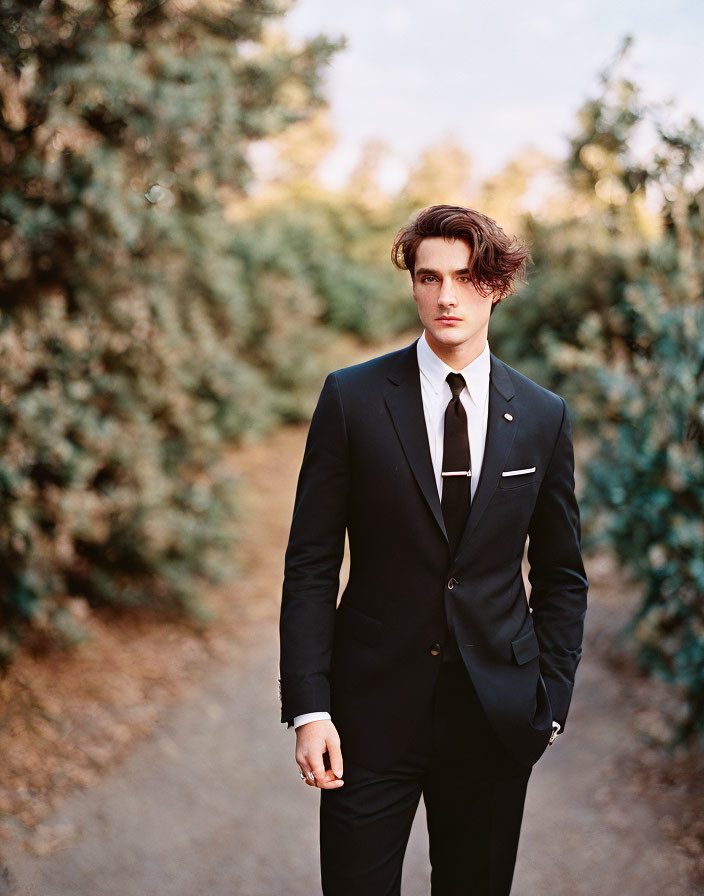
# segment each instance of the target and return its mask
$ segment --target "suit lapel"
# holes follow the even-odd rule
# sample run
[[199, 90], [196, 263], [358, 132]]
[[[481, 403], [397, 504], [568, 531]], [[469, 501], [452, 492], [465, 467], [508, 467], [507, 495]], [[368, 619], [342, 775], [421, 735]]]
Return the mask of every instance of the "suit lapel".
[[458, 549], [458, 555], [471, 536], [498, 485], [516, 433], [519, 420], [519, 409], [511, 404], [515, 391], [505, 365], [491, 353], [491, 359], [488, 416], [486, 442], [479, 482], [471, 506], [470, 511]]
[[[431, 511], [446, 539], [447, 535], [431, 459], [424, 414], [417, 356], [416, 342], [402, 351], [387, 378], [395, 385], [385, 393], [384, 398], [410, 467]], [[471, 506], [470, 511], [458, 549], [459, 554], [475, 529], [497, 486], [513, 443], [519, 420], [519, 409], [511, 404], [515, 391], [506, 367], [495, 355], [491, 353], [488, 417], [485, 449], [479, 482]]]
[[414, 476], [446, 540], [447, 535], [433, 469], [423, 408], [419, 369], [417, 359], [416, 341], [402, 352], [387, 378], [395, 385], [386, 392], [384, 398], [405, 454]]

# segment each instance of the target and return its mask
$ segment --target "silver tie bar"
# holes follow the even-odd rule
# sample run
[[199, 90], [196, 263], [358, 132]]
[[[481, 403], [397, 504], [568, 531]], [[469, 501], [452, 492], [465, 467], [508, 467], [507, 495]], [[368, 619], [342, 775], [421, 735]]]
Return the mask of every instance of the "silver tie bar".
[[462, 476], [471, 477], [471, 471], [442, 471], [441, 474], [442, 477], [451, 476]]

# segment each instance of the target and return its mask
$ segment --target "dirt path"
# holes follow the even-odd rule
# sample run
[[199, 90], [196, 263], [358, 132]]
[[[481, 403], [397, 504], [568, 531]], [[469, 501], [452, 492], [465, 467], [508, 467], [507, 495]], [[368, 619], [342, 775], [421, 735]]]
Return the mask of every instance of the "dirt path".
[[[7, 870], [0, 869], [0, 892], [22, 896], [279, 896], [308, 896], [319, 892], [317, 869], [317, 794], [299, 780], [293, 756], [293, 734], [278, 723], [276, 624], [284, 548], [305, 430], [285, 429], [260, 447], [238, 451], [232, 460], [247, 481], [247, 529], [242, 547], [248, 574], [232, 590], [240, 624], [206, 677], [157, 721], [149, 734], [92, 786], [71, 792], [40, 827], [42, 848], [23, 849], [20, 840], [11, 838], [0, 844]], [[632, 699], [633, 680], [619, 677], [594, 650], [587, 649], [581, 666], [568, 733], [538, 764], [531, 779], [514, 889], [517, 896], [692, 896], [701, 891], [686, 883], [693, 862], [668, 834], [672, 821], [662, 800], [645, 791], [639, 779], [623, 773], [643, 747]], [[429, 894], [427, 854], [422, 810], [416, 819], [404, 872], [404, 896]], [[608, 626], [609, 608], [600, 604], [600, 590], [605, 593], [608, 570], [593, 566], [590, 628]]]

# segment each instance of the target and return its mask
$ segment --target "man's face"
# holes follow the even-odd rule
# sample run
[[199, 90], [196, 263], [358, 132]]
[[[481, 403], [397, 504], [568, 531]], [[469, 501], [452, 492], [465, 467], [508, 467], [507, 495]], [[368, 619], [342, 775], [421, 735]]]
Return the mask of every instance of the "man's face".
[[441, 356], [464, 348], [481, 350], [487, 337], [488, 325], [493, 298], [480, 295], [471, 282], [468, 272], [471, 247], [462, 240], [449, 240], [439, 237], [423, 239], [416, 252], [413, 294], [418, 307], [419, 317], [426, 331], [426, 337], [431, 347]]

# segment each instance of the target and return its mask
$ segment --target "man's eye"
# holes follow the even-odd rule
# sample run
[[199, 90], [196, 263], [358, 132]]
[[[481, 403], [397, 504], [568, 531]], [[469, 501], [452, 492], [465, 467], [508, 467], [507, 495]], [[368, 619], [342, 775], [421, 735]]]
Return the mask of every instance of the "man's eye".
[[421, 282], [423, 283], [432, 282], [436, 280], [437, 279], [433, 276], [431, 275], [427, 275], [423, 277], [422, 278]]

